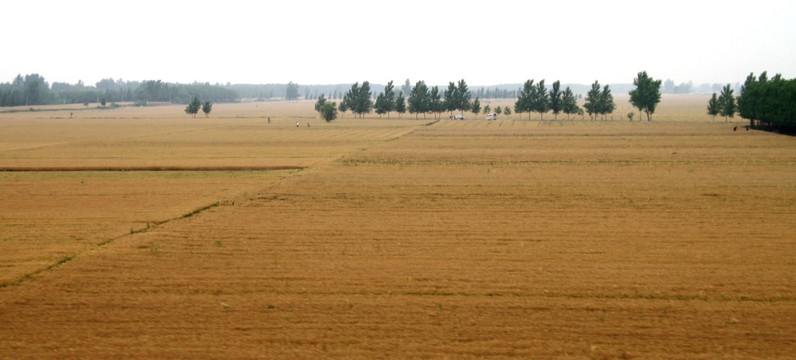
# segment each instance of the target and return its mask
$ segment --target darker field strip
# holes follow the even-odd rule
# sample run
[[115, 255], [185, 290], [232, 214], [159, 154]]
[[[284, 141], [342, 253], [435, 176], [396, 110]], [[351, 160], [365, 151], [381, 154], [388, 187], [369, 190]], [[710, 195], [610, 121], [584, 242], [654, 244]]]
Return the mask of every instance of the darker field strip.
[[730, 165], [747, 166], [755, 165], [760, 166], [778, 165], [785, 166], [792, 166], [794, 162], [788, 161], [732, 160], [618, 160], [526, 160], [506, 161], [450, 160], [431, 159], [425, 160], [402, 160], [380, 159], [376, 160], [366, 159], [342, 159], [341, 163], [346, 166], [371, 165], [402, 166], [420, 166], [437, 165], [470, 167], [475, 166], [512, 166], [535, 165], [597, 165], [620, 166], [651, 166], [694, 165], [705, 165], [726, 166]]
[[92, 172], [107, 171], [111, 172], [116, 171], [122, 172], [129, 171], [265, 171], [288, 170], [302, 170], [306, 168], [305, 166], [203, 166], [199, 167], [185, 166], [127, 166], [123, 167], [105, 166], [82, 166], [78, 167], [0, 167], [0, 172]]

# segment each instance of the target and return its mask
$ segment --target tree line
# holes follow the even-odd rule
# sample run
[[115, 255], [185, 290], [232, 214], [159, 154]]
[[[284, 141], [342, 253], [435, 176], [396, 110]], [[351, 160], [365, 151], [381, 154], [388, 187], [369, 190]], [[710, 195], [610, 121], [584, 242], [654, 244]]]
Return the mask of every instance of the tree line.
[[[429, 87], [423, 80], [419, 81], [413, 86], [408, 85], [408, 80], [396, 95], [394, 81], [390, 81], [375, 98], [375, 104], [369, 81], [364, 81], [361, 86], [358, 81], [344, 94], [342, 100], [336, 109], [343, 113], [350, 110], [355, 116], [360, 118], [374, 110], [380, 116], [394, 111], [402, 114], [407, 111], [418, 119], [421, 113], [425, 119], [429, 112], [439, 119], [442, 112], [450, 112], [452, 118], [455, 111], [463, 112], [470, 111], [477, 115], [482, 109], [479, 97], [472, 98], [472, 94], [465, 80], [461, 79], [457, 83], [449, 82], [447, 89], [441, 91], [438, 86]], [[607, 115], [615, 111], [616, 105], [609, 85], [601, 86], [598, 81], [594, 82], [586, 96], [583, 108], [577, 105], [578, 96], [567, 86], [562, 92], [560, 81], [555, 81], [549, 91], [544, 79], [535, 84], [533, 78], [525, 82], [517, 97], [513, 111], [518, 114], [528, 113], [530, 121], [532, 112], [539, 112], [541, 121], [545, 113], [552, 111], [556, 120], [559, 114], [574, 115], [583, 115], [585, 110], [593, 120], [601, 115], [605, 121]], [[645, 71], [641, 71], [634, 80], [634, 89], [629, 92], [631, 104], [647, 115], [647, 120], [651, 122], [651, 117], [661, 98], [661, 80], [652, 79]], [[315, 104], [315, 110], [321, 112], [324, 106], [329, 107], [325, 94], [321, 94]], [[508, 106], [504, 109], [499, 107], [495, 108], [496, 113], [510, 114], [511, 110]], [[490, 109], [488, 105], [483, 108], [484, 113], [488, 113]], [[627, 117], [632, 121], [632, 113]], [[404, 91], [409, 92], [405, 98]]]
[[181, 84], [163, 82], [159, 80], [150, 80], [141, 82], [117, 80], [111, 78], [99, 80], [94, 86], [84, 85], [81, 80], [76, 84], [56, 82], [51, 85], [40, 74], [28, 74], [23, 77], [20, 73], [9, 83], [0, 83], [0, 106], [27, 106], [38, 105], [87, 103], [99, 103], [104, 106], [109, 103], [124, 102], [134, 102], [138, 105], [144, 105], [150, 102], [161, 102], [186, 103], [194, 97], [200, 97], [209, 101], [222, 102], [236, 101], [240, 98], [235, 91], [220, 85], [212, 85], [208, 83]]
[[757, 77], [752, 72], [748, 75], [742, 87], [739, 97], [733, 97], [733, 91], [728, 83], [718, 98], [714, 92], [708, 104], [708, 113], [713, 116], [718, 115], [725, 116], [725, 119], [732, 118], [736, 112], [743, 118], [749, 120], [751, 128], [764, 128], [789, 132], [796, 130], [796, 79], [784, 79], [779, 73], [769, 79], [766, 70]]

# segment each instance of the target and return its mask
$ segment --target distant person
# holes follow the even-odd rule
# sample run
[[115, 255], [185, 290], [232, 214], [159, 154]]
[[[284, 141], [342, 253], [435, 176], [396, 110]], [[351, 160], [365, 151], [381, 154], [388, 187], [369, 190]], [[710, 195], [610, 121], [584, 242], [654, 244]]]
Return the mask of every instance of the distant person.
[[73, 114], [74, 113], [70, 112], [70, 117], [68, 118], [72, 119], [73, 118]]
[[310, 127], [310, 123], [308, 121], [307, 123], [307, 127]]
[[300, 127], [300, 125], [298, 121], [296, 124], [296, 127]]
[[733, 131], [737, 131], [737, 126], [734, 126]]

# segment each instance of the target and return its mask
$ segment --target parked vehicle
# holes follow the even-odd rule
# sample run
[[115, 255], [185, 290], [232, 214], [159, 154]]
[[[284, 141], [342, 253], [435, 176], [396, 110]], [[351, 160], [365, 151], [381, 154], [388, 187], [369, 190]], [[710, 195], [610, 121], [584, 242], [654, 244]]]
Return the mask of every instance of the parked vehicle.
[[487, 115], [486, 120], [497, 120], [497, 114], [495, 113], [491, 113]]

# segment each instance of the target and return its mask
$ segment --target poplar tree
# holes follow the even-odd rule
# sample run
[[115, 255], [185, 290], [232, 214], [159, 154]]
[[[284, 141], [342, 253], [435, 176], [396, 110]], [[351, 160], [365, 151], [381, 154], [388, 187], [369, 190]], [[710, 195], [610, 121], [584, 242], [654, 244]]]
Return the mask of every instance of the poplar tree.
[[395, 109], [395, 94], [394, 90], [393, 81], [391, 80], [386, 84], [384, 92], [384, 97], [385, 97], [384, 101], [386, 104], [386, 110], [389, 119], [389, 112], [394, 111]]
[[470, 106], [470, 109], [474, 116], [477, 116], [481, 110], [481, 107], [480, 102], [478, 97], [476, 97]]
[[371, 100], [372, 94], [370, 90], [370, 86], [368, 81], [364, 81], [360, 89], [356, 109], [362, 118], [364, 113], [368, 113], [372, 110], [373, 106], [373, 101]]
[[567, 119], [569, 119], [569, 115], [578, 113], [580, 109], [577, 105], [577, 101], [569, 86], [564, 91], [562, 97], [562, 111], [567, 115]]
[[399, 115], [399, 119], [400, 118], [402, 114], [406, 112], [406, 99], [404, 98], [404, 94], [402, 90], [397, 97], [395, 101], [395, 111], [400, 114]]
[[298, 90], [300, 86], [292, 82], [287, 83], [285, 96], [286, 100], [295, 100], [298, 98], [299, 94]]
[[429, 106], [427, 110], [435, 114], [438, 119], [441, 112], [445, 111], [446, 107], [446, 103], [442, 99], [438, 86], [434, 86], [431, 90], [429, 96]]
[[343, 102], [345, 103], [345, 107], [351, 110], [356, 115], [363, 117], [363, 114], [368, 113], [373, 109], [373, 102], [371, 99], [372, 94], [370, 90], [369, 81], [364, 81], [360, 87], [358, 82], [352, 85], [351, 89], [344, 95]]
[[661, 98], [660, 88], [661, 84], [661, 80], [655, 80], [648, 75], [645, 70], [641, 72], [639, 72], [633, 83], [636, 87], [636, 89], [630, 91], [630, 103], [640, 111], [647, 114], [648, 121], [651, 121], [651, 116], [655, 111], [655, 109]]
[[535, 95], [536, 88], [533, 84], [534, 80], [530, 79], [525, 82], [516, 102], [515, 103], [515, 113], [529, 112], [529, 121], [531, 118], [531, 113], [533, 108], [532, 99]]
[[374, 107], [376, 113], [379, 114], [379, 117], [384, 114], [389, 112], [389, 106], [385, 93], [379, 93], [376, 100]]
[[589, 115], [591, 120], [594, 120], [594, 115], [600, 113], [600, 102], [601, 92], [599, 83], [596, 80], [592, 85], [591, 90], [589, 90], [586, 96], [584, 105], [583, 106], [586, 110]]
[[720, 106], [718, 98], [716, 93], [714, 91], [711, 98], [708, 102], [707, 109], [707, 113], [713, 117], [713, 122], [715, 122], [715, 117], [719, 114], [720, 110]]
[[768, 81], [767, 76], [767, 72], [764, 71], [760, 76], [759, 80], [755, 78], [753, 73], [750, 73], [741, 89], [740, 95], [737, 99], [737, 105], [739, 116], [750, 120], [750, 124], [754, 127], [754, 121], [760, 119], [763, 111], [761, 104], [764, 97], [763, 90]]
[[552, 110], [554, 114], [554, 117], [557, 121], [557, 114], [563, 110], [562, 94], [560, 90], [560, 81], [556, 80], [553, 84], [550, 92], [550, 96], [549, 103], [550, 110]]
[[196, 115], [200, 109], [201, 105], [202, 105], [200, 100], [195, 96], [187, 106], [186, 105], [185, 112], [188, 114], [194, 116], [192, 117], [196, 117]]
[[423, 113], [425, 118], [425, 114], [428, 110], [429, 105], [429, 96], [428, 87], [423, 80], [417, 82], [410, 92], [408, 99], [408, 109], [410, 113], [414, 113], [417, 119], [419, 113]]
[[546, 89], [544, 85], [544, 79], [538, 82], [536, 88], [535, 95], [532, 100], [532, 110], [540, 113], [540, 121], [543, 120], [543, 114], [549, 110], [549, 96]]
[[323, 105], [326, 101], [325, 95], [323, 94], [321, 94], [318, 98], [314, 106], [315, 110], [316, 111], [320, 113]]
[[444, 92], [443, 97], [444, 95], [444, 101], [445, 109], [453, 115], [453, 111], [457, 109], [457, 90], [455, 82], [449, 82], [448, 88]]
[[718, 99], [720, 106], [720, 115], [725, 117], [725, 122], [728, 122], [728, 119], [734, 116], [737, 110], [735, 99], [733, 95], [733, 90], [728, 83], [722, 90], [721, 94]]
[[609, 85], [605, 85], [600, 95], [599, 108], [599, 113], [603, 115], [603, 120], [606, 120], [606, 116], [614, 111], [616, 107], [613, 97], [610, 90]]
[[464, 79], [461, 79], [458, 83], [455, 93], [456, 105], [456, 110], [459, 110], [460, 112], [464, 112], [469, 109], [470, 104], [471, 94], [466, 83]]
[[209, 114], [212, 110], [212, 102], [208, 101], [205, 101], [203, 104], [201, 109], [206, 116], [207, 117], [209, 117]]

